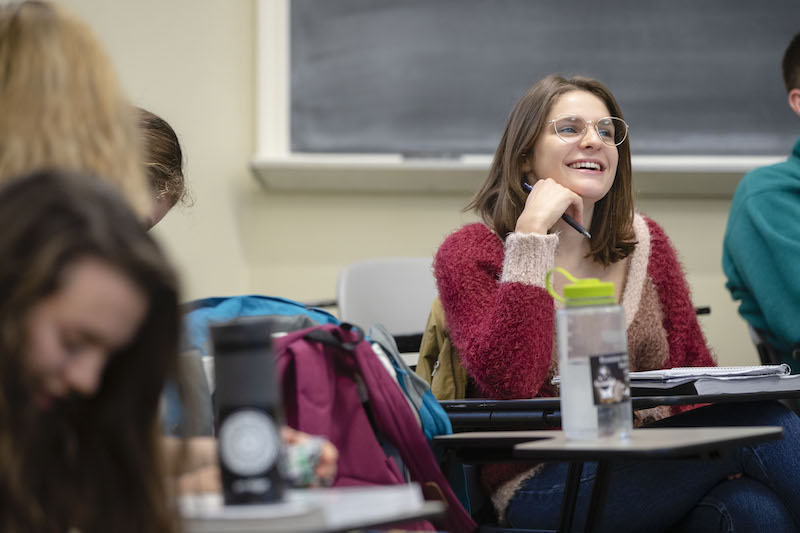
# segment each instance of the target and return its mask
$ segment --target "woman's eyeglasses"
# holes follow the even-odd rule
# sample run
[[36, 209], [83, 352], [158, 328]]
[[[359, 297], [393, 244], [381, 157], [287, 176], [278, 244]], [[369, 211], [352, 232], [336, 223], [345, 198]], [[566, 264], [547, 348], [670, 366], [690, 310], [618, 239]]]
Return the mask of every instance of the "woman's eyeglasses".
[[561, 114], [546, 124], [553, 124], [557, 136], [563, 141], [569, 143], [574, 143], [581, 139], [584, 135], [589, 124], [593, 125], [600, 139], [606, 144], [610, 146], [618, 146], [626, 139], [628, 131], [628, 126], [626, 122], [620, 118], [616, 117], [606, 117], [593, 121], [586, 121], [580, 116], [568, 114]]

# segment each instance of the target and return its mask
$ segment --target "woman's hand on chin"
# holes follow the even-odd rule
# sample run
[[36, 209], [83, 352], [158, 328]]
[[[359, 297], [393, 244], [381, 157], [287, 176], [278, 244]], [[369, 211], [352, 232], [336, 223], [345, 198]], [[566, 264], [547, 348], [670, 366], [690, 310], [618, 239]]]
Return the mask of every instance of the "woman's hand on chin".
[[583, 226], [583, 200], [579, 195], [550, 178], [536, 180], [527, 198], [525, 206], [516, 223], [515, 231], [527, 234], [534, 233], [544, 235], [551, 229], [565, 212]]

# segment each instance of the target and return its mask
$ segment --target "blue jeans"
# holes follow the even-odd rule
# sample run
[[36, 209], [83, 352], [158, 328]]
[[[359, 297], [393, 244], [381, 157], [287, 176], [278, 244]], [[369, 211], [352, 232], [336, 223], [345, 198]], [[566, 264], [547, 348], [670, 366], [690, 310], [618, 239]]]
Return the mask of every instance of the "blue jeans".
[[[731, 450], [718, 459], [699, 459], [616, 462], [612, 465], [600, 531], [617, 532], [663, 531], [686, 532], [734, 532], [767, 531], [771, 533], [800, 531], [800, 418], [777, 402], [714, 404], [657, 422], [650, 427], [735, 426], [778, 425], [784, 428], [784, 439]], [[505, 513], [511, 527], [556, 529], [568, 466], [564, 463], [548, 463], [540, 473], [525, 482], [512, 498]], [[577, 531], [583, 531], [592, 487], [597, 471], [597, 463], [586, 463], [581, 476], [574, 526]]]

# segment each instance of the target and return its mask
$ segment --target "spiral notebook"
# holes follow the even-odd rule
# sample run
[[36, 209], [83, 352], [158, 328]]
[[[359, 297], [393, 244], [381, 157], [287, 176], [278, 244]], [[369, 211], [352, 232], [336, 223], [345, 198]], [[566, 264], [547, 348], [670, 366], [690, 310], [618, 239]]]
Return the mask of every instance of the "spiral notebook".
[[709, 367], [680, 367], [630, 373], [631, 382], [664, 381], [687, 379], [743, 377], [756, 376], [767, 376], [788, 375], [791, 371], [790, 366], [784, 363], [777, 365], [733, 366]]
[[[667, 369], [635, 372], [630, 373], [631, 395], [635, 397], [648, 396], [715, 394], [736, 394], [768, 392], [800, 391], [800, 374], [792, 375], [790, 367], [786, 363], [777, 365], [732, 366], [714, 367], [679, 367]], [[556, 386], [560, 381], [560, 376], [555, 376], [552, 381]]]
[[789, 366], [785, 364], [775, 365], [717, 367], [684, 367], [654, 371], [634, 372], [630, 373], [632, 396], [716, 394], [736, 394], [800, 390], [800, 375], [791, 375]]

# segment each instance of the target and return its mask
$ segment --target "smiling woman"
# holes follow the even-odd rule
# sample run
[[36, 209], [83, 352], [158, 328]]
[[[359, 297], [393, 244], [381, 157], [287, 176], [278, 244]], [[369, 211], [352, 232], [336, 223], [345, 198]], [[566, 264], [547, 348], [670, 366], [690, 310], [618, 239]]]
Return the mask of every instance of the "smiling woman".
[[47, 172], [26, 175], [0, 189], [0, 351], [0, 530], [11, 532], [42, 531], [122, 532], [177, 531], [178, 522], [170, 502], [160, 447], [159, 400], [165, 381], [176, 376], [179, 318], [176, 276], [153, 240], [146, 234], [136, 216], [113, 187], [89, 176]]
[[[630, 371], [683, 366], [711, 366], [715, 364], [699, 326], [681, 266], [665, 233], [654, 221], [634, 212], [628, 129], [616, 99], [602, 83], [588, 78], [550, 75], [531, 87], [512, 111], [485, 183], [468, 206], [482, 217], [483, 223], [467, 225], [446, 238], [433, 263], [446, 325], [432, 312], [427, 332], [448, 329], [453, 351], [458, 352], [468, 375], [467, 396], [508, 399], [558, 395], [551, 378], [557, 373], [554, 317], [556, 304], [545, 288], [546, 273], [560, 266], [578, 278], [594, 278], [614, 284], [616, 300], [624, 309]], [[680, 525], [683, 531], [749, 530], [749, 521], [760, 509], [771, 509], [761, 528], [782, 532], [800, 521], [796, 491], [800, 469], [798, 443], [788, 438], [775, 448], [750, 450], [767, 473], [749, 467], [753, 458], [743, 453], [719, 469], [703, 469], [699, 461], [669, 470], [646, 463], [612, 473], [602, 531], [661, 531]], [[564, 464], [551, 463], [537, 466], [485, 465], [482, 478], [501, 519], [521, 528], [555, 528], [566, 475]], [[636, 412], [638, 425], [656, 422], [675, 425], [742, 424], [746, 417], [735, 409], [702, 415], [705, 408], [682, 414], [665, 407]], [[747, 424], [782, 424], [787, 433], [800, 434], [800, 420], [777, 404], [752, 413]], [[573, 230], [561, 217], [567, 213], [590, 230], [591, 239]], [[588, 484], [579, 488], [578, 506], [585, 509], [589, 501]], [[563, 293], [559, 277], [555, 277], [555, 292]], [[727, 480], [732, 471], [743, 475], [737, 480]], [[714, 510], [698, 514], [700, 508]]]

